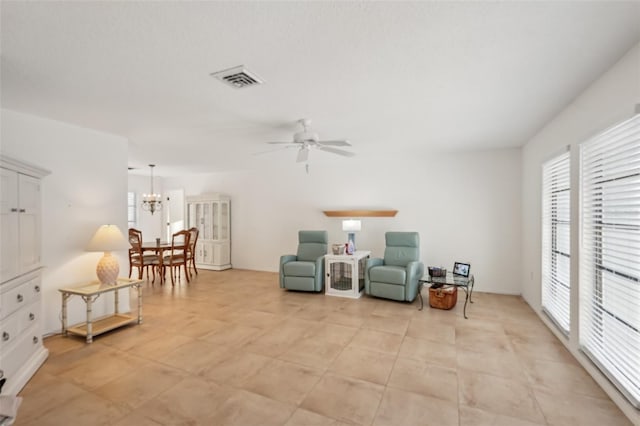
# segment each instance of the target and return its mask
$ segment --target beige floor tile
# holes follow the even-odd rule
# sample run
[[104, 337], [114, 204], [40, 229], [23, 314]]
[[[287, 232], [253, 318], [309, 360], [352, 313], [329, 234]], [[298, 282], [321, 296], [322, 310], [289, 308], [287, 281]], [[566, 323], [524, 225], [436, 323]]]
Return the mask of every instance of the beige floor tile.
[[490, 375], [462, 370], [458, 370], [459, 392], [459, 398], [460, 404], [533, 422], [544, 422], [544, 417], [539, 408], [532, 389], [524, 383], [518, 381]]
[[104, 352], [95, 353], [76, 363], [74, 367], [61, 373], [59, 377], [64, 378], [86, 389], [90, 390], [95, 389], [107, 383], [130, 373], [141, 367], [145, 364], [145, 360], [129, 355], [126, 352], [105, 350]]
[[315, 368], [326, 369], [344, 349], [343, 345], [327, 342], [318, 341], [312, 338], [306, 338], [298, 341], [278, 357], [280, 359], [309, 366]]
[[399, 358], [407, 358], [434, 364], [449, 368], [456, 368], [456, 349], [455, 345], [440, 343], [433, 341], [427, 341], [409, 337], [405, 337], [399, 352]]
[[383, 385], [387, 384], [388, 379], [396, 360], [396, 356], [381, 352], [377, 352], [355, 347], [347, 347], [342, 352], [329, 366], [328, 371], [337, 375], [341, 375], [363, 380]]
[[504, 352], [513, 350], [509, 340], [504, 332], [493, 332], [457, 326], [456, 331], [456, 347], [463, 349], [490, 354], [496, 351]]
[[432, 341], [454, 345], [455, 343], [456, 333], [456, 329], [455, 325], [446, 324], [440, 321], [431, 320], [423, 316], [416, 316], [412, 318], [407, 330], [406, 335], [413, 338]]
[[55, 335], [44, 339], [43, 343], [45, 347], [49, 350], [49, 356], [51, 357], [60, 355], [66, 352], [78, 349], [84, 346], [87, 343], [81, 339], [71, 338], [65, 337], [61, 335]]
[[99, 425], [110, 426], [127, 414], [131, 410], [124, 406], [101, 398], [94, 394], [89, 392], [85, 392], [67, 403], [59, 405], [53, 409], [47, 412], [47, 414], [38, 418], [34, 423], [41, 426], [80, 425]]
[[610, 399], [605, 393], [582, 367], [578, 365], [564, 363], [544, 360], [533, 360], [524, 358], [522, 363], [524, 370], [530, 381], [534, 386], [543, 387], [555, 392], [567, 392], [604, 399]]
[[319, 414], [306, 410], [298, 408], [289, 419], [285, 424], [285, 426], [338, 426], [344, 424], [337, 420], [323, 416]]
[[438, 399], [393, 388], [387, 387], [373, 424], [375, 426], [458, 426], [458, 409], [457, 404], [452, 403]]
[[362, 328], [380, 331], [395, 334], [401, 335], [401, 336], [405, 335], [411, 319], [407, 317], [391, 317], [373, 314], [366, 318], [365, 322], [362, 324]]
[[361, 425], [369, 425], [373, 420], [384, 390], [383, 386], [360, 380], [347, 378], [330, 374], [325, 374], [316, 386], [302, 402], [301, 407], [310, 411], [345, 422], [349, 422]]
[[365, 317], [352, 314], [348, 312], [340, 311], [330, 311], [323, 319], [324, 322], [329, 323], [355, 328], [359, 328], [365, 323], [366, 319]]
[[139, 414], [135, 411], [133, 411], [112, 425], [115, 426], [164, 426], [164, 424], [152, 419]]
[[324, 371], [309, 367], [280, 360], [272, 360], [254, 374], [241, 381], [239, 384], [243, 389], [283, 402], [299, 405], [309, 392], [319, 380]]
[[180, 382], [170, 389], [142, 405], [135, 411], [136, 415], [148, 418], [164, 425], [194, 425], [199, 424], [208, 425], [217, 424], [211, 420], [212, 414], [236, 391], [226, 386], [222, 386], [212, 382], [193, 377], [189, 377]]
[[132, 408], [136, 408], [170, 388], [174, 386], [185, 378], [186, 374], [183, 370], [178, 370], [161, 364], [151, 363], [131, 373], [110, 382], [94, 390], [94, 392], [98, 395], [106, 399]]
[[167, 354], [186, 344], [193, 342], [193, 338], [180, 334], [165, 333], [155, 339], [147, 341], [134, 345], [128, 352], [142, 358], [159, 361], [163, 360]]
[[386, 353], [390, 355], [397, 355], [403, 340], [403, 337], [396, 334], [389, 333], [372, 330], [360, 329], [356, 334], [349, 346], [360, 348]]
[[460, 406], [459, 410], [460, 422], [460, 426], [543, 426], [547, 424], [545, 422], [537, 423], [519, 419], [474, 408], [464, 406]]
[[180, 346], [162, 357], [159, 361], [172, 367], [186, 371], [192, 374], [202, 374], [203, 371], [209, 368], [213, 365], [232, 356], [228, 348], [219, 346], [200, 340], [194, 340]]
[[631, 426], [631, 423], [617, 407], [609, 400], [578, 395], [566, 392], [554, 392], [541, 388], [535, 388], [534, 393], [549, 426]]
[[297, 407], [293, 404], [288, 404], [270, 399], [260, 395], [243, 390], [238, 390], [233, 392], [229, 398], [218, 408], [210, 418], [209, 424], [216, 424], [228, 426], [246, 426], [250, 425], [271, 426], [283, 425], [289, 419]]
[[306, 337], [310, 337], [320, 325], [308, 323], [305, 321], [293, 321], [287, 320], [271, 330], [266, 331], [243, 346], [244, 350], [273, 357], [278, 357], [298, 341]]
[[326, 324], [319, 324], [318, 328], [314, 330], [313, 334], [308, 337], [321, 341], [345, 346], [350, 343], [353, 338], [358, 331], [358, 328], [340, 325], [330, 323]]
[[18, 412], [16, 425], [30, 423], [42, 416], [46, 415], [55, 408], [65, 405], [73, 405], [76, 398], [88, 393], [79, 386], [57, 378], [53, 380], [45, 382], [41, 386], [35, 387], [25, 388], [21, 394], [23, 400]]
[[456, 370], [441, 367], [436, 365], [410, 359], [402, 358], [398, 358], [395, 364], [387, 385], [391, 387], [420, 394], [431, 397], [437, 398], [457, 404], [458, 402], [458, 384]]
[[273, 361], [273, 358], [251, 353], [238, 353], [226, 359], [218, 362], [212, 362], [210, 366], [206, 368], [202, 371], [202, 376], [207, 379], [215, 381], [216, 383], [229, 385], [239, 387], [247, 380], [256, 374], [267, 365]]
[[228, 327], [219, 329], [212, 332], [201, 337], [201, 339], [213, 345], [227, 347], [225, 348], [237, 347], [245, 344], [263, 333], [262, 329], [256, 327], [252, 327], [240, 324], [229, 324]]
[[459, 348], [458, 347], [456, 360], [458, 368], [512, 379], [527, 383], [528, 379], [520, 359], [510, 350], [496, 350], [490, 354]]

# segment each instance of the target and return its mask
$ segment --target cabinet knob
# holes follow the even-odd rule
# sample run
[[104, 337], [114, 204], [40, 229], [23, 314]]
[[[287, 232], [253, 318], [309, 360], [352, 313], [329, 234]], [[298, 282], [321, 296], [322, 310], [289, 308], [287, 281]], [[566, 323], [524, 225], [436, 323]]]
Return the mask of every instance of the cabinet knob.
[[22, 302], [23, 300], [23, 296], [20, 294], [17, 295], [17, 300], [18, 302]]
[[36, 344], [39, 342], [39, 338], [36, 336], [34, 336], [33, 339], [33, 343]]
[[19, 209], [20, 214], [21, 213], [25, 213], [27, 211], [24, 209]]
[[16, 208], [11, 208], [10, 211], [13, 212], [18, 212], [18, 209]]
[[4, 341], [8, 341], [10, 338], [10, 336], [8, 332], [3, 332], [2, 336], [2, 340]]
[[40, 287], [39, 285], [35, 285], [34, 288], [34, 289], [36, 292], [40, 292]]
[[35, 314], [31, 313], [29, 313], [29, 318], [32, 322], [35, 318]]

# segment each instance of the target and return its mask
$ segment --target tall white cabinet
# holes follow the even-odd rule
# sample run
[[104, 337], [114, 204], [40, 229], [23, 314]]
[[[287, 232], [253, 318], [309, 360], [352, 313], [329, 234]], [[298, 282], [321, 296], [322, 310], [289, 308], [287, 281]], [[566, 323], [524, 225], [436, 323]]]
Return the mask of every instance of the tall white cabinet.
[[48, 350], [42, 345], [41, 256], [41, 199], [40, 180], [50, 172], [41, 168], [0, 154], [0, 230], [1, 234], [0, 253], [0, 376], [7, 379], [1, 394], [17, 394], [48, 356]]
[[197, 268], [212, 270], [223, 270], [231, 268], [230, 203], [230, 198], [222, 194], [207, 194], [196, 196], [186, 196], [186, 205], [187, 228], [195, 227], [199, 229], [199, 235], [196, 248], [195, 259]]

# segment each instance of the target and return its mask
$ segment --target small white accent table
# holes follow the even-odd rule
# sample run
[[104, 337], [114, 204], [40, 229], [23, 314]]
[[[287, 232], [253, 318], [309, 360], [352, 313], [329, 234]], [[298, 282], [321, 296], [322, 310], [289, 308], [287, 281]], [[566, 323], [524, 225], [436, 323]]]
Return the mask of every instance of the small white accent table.
[[341, 255], [325, 254], [325, 271], [326, 275], [325, 288], [325, 295], [353, 298], [360, 298], [364, 291], [364, 276], [367, 260], [370, 256], [371, 251], [357, 251], [350, 255], [345, 254]]
[[[103, 285], [99, 282], [95, 281], [80, 287], [66, 288], [58, 289], [62, 294], [62, 333], [65, 337], [69, 333], [84, 336], [86, 336], [86, 343], [92, 343], [94, 336], [114, 329], [133, 322], [142, 323], [142, 280], [122, 278], [118, 278], [116, 285]], [[72, 327], [67, 327], [67, 301], [73, 295], [78, 295], [86, 302], [86, 322]], [[136, 288], [138, 295], [137, 317], [131, 314], [119, 313], [119, 307], [118, 290], [132, 287]], [[114, 292], [114, 313], [99, 319], [94, 319], [92, 315], [92, 304], [100, 295], [107, 292]]]

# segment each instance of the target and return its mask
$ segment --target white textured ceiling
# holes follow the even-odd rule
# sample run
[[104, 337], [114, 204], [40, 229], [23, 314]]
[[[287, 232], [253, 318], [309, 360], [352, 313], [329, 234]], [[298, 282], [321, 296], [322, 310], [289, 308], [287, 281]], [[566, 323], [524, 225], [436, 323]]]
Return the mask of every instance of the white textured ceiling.
[[[264, 163], [294, 163], [295, 152], [285, 151], [258, 156], [251, 154], [269, 149], [266, 140], [290, 140], [297, 118], [309, 117], [322, 138], [348, 138], [360, 158], [404, 151], [419, 154], [441, 150], [484, 149], [520, 146], [640, 39], [640, 2], [96, 2], [1, 2], [2, 107], [125, 136], [130, 142], [130, 164], [147, 170], [146, 163], [157, 163], [156, 175], [171, 175], [237, 169]], [[210, 77], [209, 73], [242, 64], [265, 80], [266, 84], [237, 91]], [[317, 161], [337, 161], [338, 157], [319, 152]]]

